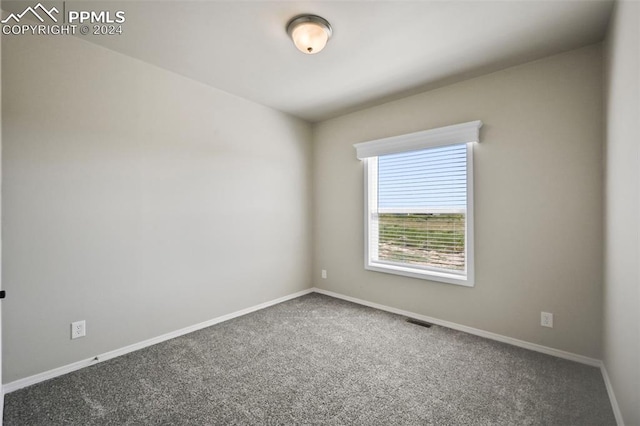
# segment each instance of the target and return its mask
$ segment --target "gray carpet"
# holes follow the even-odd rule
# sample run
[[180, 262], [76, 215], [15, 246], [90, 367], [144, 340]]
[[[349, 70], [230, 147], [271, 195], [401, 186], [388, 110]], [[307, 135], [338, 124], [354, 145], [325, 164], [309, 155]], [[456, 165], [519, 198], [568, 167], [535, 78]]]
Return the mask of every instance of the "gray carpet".
[[403, 317], [317, 294], [311, 294], [54, 379], [8, 394], [5, 401], [4, 425], [254, 425], [261, 424], [386, 425], [616, 425], [602, 378], [598, 369], [436, 326], [426, 328], [405, 322]]

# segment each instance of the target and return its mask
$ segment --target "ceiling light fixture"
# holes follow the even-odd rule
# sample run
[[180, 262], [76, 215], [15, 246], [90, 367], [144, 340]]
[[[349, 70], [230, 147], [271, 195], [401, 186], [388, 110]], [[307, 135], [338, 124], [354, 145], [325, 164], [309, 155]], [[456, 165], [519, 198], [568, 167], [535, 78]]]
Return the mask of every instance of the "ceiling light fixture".
[[289, 35], [298, 49], [305, 54], [315, 54], [319, 52], [324, 48], [332, 34], [332, 29], [328, 21], [321, 17], [314, 15], [305, 14], [296, 16], [289, 21], [286, 28]]

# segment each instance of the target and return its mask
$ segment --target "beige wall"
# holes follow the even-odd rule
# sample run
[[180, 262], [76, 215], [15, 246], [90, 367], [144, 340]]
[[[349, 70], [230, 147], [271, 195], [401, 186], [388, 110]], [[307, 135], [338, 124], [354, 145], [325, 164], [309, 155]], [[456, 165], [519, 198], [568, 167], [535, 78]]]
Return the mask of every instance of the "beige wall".
[[640, 143], [637, 129], [640, 118], [640, 3], [627, 1], [617, 2], [606, 43], [605, 112], [607, 125], [606, 134], [606, 223], [604, 310], [604, 350], [603, 358], [625, 425], [640, 425], [640, 266]]
[[[601, 357], [602, 285], [602, 177], [602, 137], [603, 131], [601, 46], [596, 45], [502, 71], [320, 123], [314, 127], [315, 216], [313, 282], [316, 287], [472, 327], [595, 358]], [[363, 268], [363, 166], [355, 157], [354, 143], [464, 122], [482, 119], [481, 142], [475, 149], [476, 285], [470, 288], [368, 271]], [[555, 327], [551, 329], [540, 327], [540, 314], [542, 310], [554, 313]], [[329, 271], [326, 280], [320, 278], [320, 269]]]
[[[10, 296], [4, 303], [4, 379], [6, 383], [118, 348], [299, 291], [310, 287], [310, 126], [297, 119], [80, 40], [66, 37], [24, 37], [3, 38], [3, 219], [4, 285]], [[70, 322], [87, 320], [87, 337], [70, 341]]]

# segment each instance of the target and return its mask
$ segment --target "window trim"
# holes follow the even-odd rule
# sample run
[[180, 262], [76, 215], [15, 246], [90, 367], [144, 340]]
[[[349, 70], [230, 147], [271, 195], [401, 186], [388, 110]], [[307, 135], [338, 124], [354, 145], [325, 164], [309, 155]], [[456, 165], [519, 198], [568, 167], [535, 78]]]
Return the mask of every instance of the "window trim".
[[448, 126], [402, 135], [385, 138], [354, 144], [357, 154], [357, 158], [361, 160], [371, 157], [375, 157], [388, 154], [392, 154], [442, 146], [459, 144], [471, 142], [480, 142], [479, 137], [479, 130], [484, 124], [479, 120]]
[[[440, 282], [470, 287], [475, 285], [474, 239], [473, 156], [473, 143], [479, 143], [479, 130], [483, 123], [480, 120], [404, 135], [355, 144], [357, 152], [357, 158], [364, 162], [364, 268], [371, 271], [387, 273]], [[467, 180], [467, 197], [465, 239], [465, 274], [459, 274], [427, 268], [405, 266], [389, 262], [372, 260], [369, 241], [369, 232], [371, 213], [369, 190], [373, 182], [377, 181], [377, 167], [375, 167], [375, 173], [370, 173], [373, 169], [373, 162], [377, 166], [377, 157], [382, 155], [419, 150], [441, 146], [466, 144], [467, 162], [466, 172]]]

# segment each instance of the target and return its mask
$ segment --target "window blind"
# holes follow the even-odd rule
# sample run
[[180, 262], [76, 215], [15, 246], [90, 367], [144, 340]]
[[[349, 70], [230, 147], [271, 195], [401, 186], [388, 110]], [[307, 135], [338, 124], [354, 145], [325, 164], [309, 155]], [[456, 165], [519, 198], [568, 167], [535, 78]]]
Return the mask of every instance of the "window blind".
[[467, 181], [466, 160], [466, 144], [461, 144], [408, 152], [386, 155], [378, 157], [378, 213], [399, 213], [412, 212], [416, 213], [463, 212], [466, 208]]
[[374, 246], [369, 251], [376, 256], [376, 261], [442, 270], [454, 273], [462, 273], [465, 269], [466, 214], [467, 198], [467, 144], [457, 144], [406, 152], [377, 156], [376, 186], [377, 194], [372, 194], [378, 205], [373, 205], [371, 234], [369, 240]]

